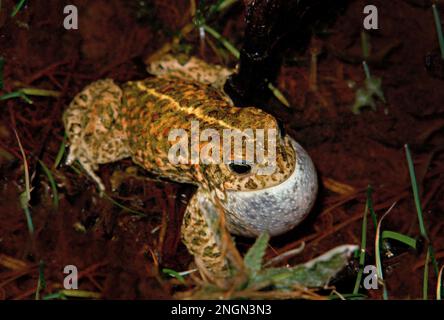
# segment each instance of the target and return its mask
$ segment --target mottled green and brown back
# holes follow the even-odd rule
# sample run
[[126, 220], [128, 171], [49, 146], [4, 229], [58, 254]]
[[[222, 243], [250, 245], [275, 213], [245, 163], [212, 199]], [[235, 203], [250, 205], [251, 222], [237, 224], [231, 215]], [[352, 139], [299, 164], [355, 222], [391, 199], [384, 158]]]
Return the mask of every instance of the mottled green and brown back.
[[[265, 130], [277, 127], [275, 119], [261, 110], [254, 108], [241, 108], [233, 107], [219, 91], [208, 85], [171, 78], [149, 78], [144, 80], [126, 83], [122, 88], [124, 93], [121, 119], [132, 155], [133, 160], [148, 170], [176, 181], [196, 183], [201, 184], [209, 180], [202, 177], [202, 164], [172, 164], [168, 159], [168, 153], [174, 142], [168, 141], [168, 136], [171, 129], [184, 129], [190, 135], [191, 121], [199, 121], [199, 126], [201, 131], [209, 128], [217, 130], [222, 138], [223, 129], [239, 130], [260, 128]], [[233, 176], [231, 172], [224, 172], [223, 166], [218, 166], [218, 177], [211, 177], [210, 181], [218, 180], [227, 182]], [[199, 148], [203, 148], [206, 143], [199, 143]]]

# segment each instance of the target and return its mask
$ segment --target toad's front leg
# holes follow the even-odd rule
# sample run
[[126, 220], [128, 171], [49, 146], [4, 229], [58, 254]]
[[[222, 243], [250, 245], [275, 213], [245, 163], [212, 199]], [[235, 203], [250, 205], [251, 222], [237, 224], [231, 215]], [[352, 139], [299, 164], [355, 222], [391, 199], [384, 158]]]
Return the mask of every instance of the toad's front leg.
[[229, 266], [224, 245], [223, 238], [224, 232], [228, 232], [224, 228], [221, 214], [208, 192], [199, 189], [192, 197], [187, 207], [184, 217], [182, 227], [182, 238], [184, 243], [189, 251], [194, 257], [196, 265], [203, 274], [209, 278], [215, 280], [225, 278], [229, 273]]

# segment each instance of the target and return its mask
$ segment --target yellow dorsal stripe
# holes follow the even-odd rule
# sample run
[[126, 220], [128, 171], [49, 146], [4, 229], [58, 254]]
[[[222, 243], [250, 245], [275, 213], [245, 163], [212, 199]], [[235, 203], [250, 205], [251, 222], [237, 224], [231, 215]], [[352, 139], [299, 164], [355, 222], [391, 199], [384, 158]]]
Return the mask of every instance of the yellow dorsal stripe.
[[188, 107], [180, 105], [179, 103], [170, 96], [157, 92], [155, 89], [149, 88], [140, 82], [137, 82], [138, 88], [160, 99], [166, 99], [175, 106], [178, 110], [182, 111], [187, 114], [192, 115], [201, 120], [208, 123], [217, 124], [222, 127], [233, 129], [236, 129], [225, 121], [203, 114], [201, 109], [197, 108]]

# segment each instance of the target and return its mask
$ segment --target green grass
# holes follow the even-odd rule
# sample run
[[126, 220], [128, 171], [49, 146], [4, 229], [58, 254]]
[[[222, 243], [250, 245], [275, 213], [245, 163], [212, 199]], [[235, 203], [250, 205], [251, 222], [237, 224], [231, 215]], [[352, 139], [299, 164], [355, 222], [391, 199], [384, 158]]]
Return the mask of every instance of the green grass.
[[376, 264], [378, 272], [378, 277], [383, 285], [383, 295], [384, 299], [388, 299], [388, 294], [384, 284], [382, 267], [381, 250], [381, 240], [388, 239], [396, 240], [409, 246], [415, 249], [417, 244], [416, 240], [406, 235], [394, 231], [382, 230], [382, 221], [386, 215], [390, 212], [394, 205], [384, 214], [379, 223], [377, 221], [377, 217], [373, 207], [372, 195], [373, 189], [368, 185], [366, 204], [363, 217], [361, 237], [361, 248], [359, 256], [359, 269], [354, 288], [353, 295], [357, 295], [361, 284], [364, 266], [367, 240], [367, 219], [369, 211], [375, 228], [376, 228], [375, 245], [375, 250]]
[[362, 31], [361, 34], [361, 44], [364, 61], [368, 59], [370, 56], [371, 47], [368, 33], [364, 31]]
[[19, 199], [21, 207], [24, 211], [27, 223], [28, 231], [31, 236], [34, 234], [34, 227], [31, 213], [29, 207], [29, 200], [26, 194], [26, 191], [19, 195]]
[[31, 236], [34, 234], [34, 227], [30, 210], [29, 209], [29, 202], [31, 199], [31, 193], [30, 180], [29, 169], [25, 151], [24, 150], [17, 132], [14, 128], [14, 131], [19, 147], [23, 160], [24, 171], [25, 183], [25, 191], [20, 194], [19, 199], [21, 207], [24, 211], [28, 227], [28, 231]]
[[442, 28], [441, 21], [438, 10], [435, 3], [434, 5], [433, 3], [432, 7], [434, 18], [436, 30], [438, 38], [439, 46], [440, 46], [441, 58], [444, 59], [444, 37]]
[[0, 101], [16, 98], [20, 98], [29, 104], [33, 104], [33, 102], [26, 94], [19, 90], [20, 91], [16, 91], [9, 93], [7, 93], [0, 97]]
[[14, 17], [21, 9], [24, 5], [26, 1], [27, 0], [20, 0], [16, 5], [13, 10], [11, 14], [11, 17]]
[[219, 33], [214, 29], [206, 24], [202, 24], [202, 28], [221, 43], [236, 59], [240, 59], [240, 53], [238, 49], [236, 48], [227, 40]]
[[43, 300], [51, 300], [58, 299], [65, 300], [70, 297], [76, 299], [80, 298], [87, 299], [99, 299], [101, 298], [101, 294], [96, 292], [83, 290], [59, 290], [61, 291], [55, 293], [49, 294], [44, 297], [43, 296]]
[[396, 202], [392, 204], [392, 205], [384, 214], [379, 221], [377, 225], [375, 239], [375, 256], [377, 272], [378, 278], [383, 288], [383, 298], [384, 300], [388, 300], [388, 294], [385, 282], [384, 281], [382, 264], [381, 253], [381, 233], [382, 223], [384, 219], [390, 212], [393, 209], [396, 204]]
[[127, 211], [134, 215], [142, 217], [146, 217], [146, 214], [142, 212], [132, 209], [121, 204], [115, 200], [110, 196], [104, 192], [103, 194], [105, 198], [118, 207], [124, 210], [125, 211]]
[[403, 243], [414, 249], [418, 248], [417, 247], [417, 243], [416, 239], [394, 231], [384, 230], [382, 233], [382, 240], [389, 239], [395, 240], [399, 242]]
[[42, 299], [43, 300], [53, 300], [57, 299], [62, 300], [67, 300], [66, 294], [65, 296], [63, 293], [64, 292], [57, 292], [55, 293], [49, 294], [44, 296]]
[[444, 265], [440, 270], [437, 281], [437, 292], [436, 297], [437, 295], [437, 300], [441, 300], [442, 298], [442, 291], [443, 283], [442, 278], [444, 270]]
[[341, 296], [340, 296], [337, 294], [332, 293], [328, 298], [330, 300], [338, 300], [343, 298], [347, 300], [364, 300], [368, 297], [366, 295], [362, 294], [341, 294]]
[[434, 251], [433, 247], [428, 236], [424, 221], [421, 202], [420, 200], [419, 191], [412, 158], [409, 147], [406, 143], [405, 150], [411, 182], [412, 189], [419, 225], [421, 236], [427, 241], [428, 245], [425, 263], [424, 267], [423, 290], [423, 298], [426, 299], [428, 298], [428, 289], [429, 261], [431, 261], [436, 275], [438, 276], [439, 270], [437, 262], [435, 258]]
[[185, 284], [185, 280], [181, 273], [178, 272], [174, 270], [166, 268], [163, 268], [162, 271], [165, 274], [170, 276], [171, 277], [175, 278], [181, 282], [183, 284]]
[[[211, 6], [209, 10], [209, 14], [210, 16], [214, 13], [218, 13], [223, 11], [227, 9], [240, 0], [220, 0], [215, 3], [215, 4]], [[200, 2], [203, 3], [205, 2]]]
[[44, 163], [44, 162], [38, 159], [38, 161], [44, 172], [47, 177], [51, 187], [53, 196], [53, 204], [55, 209], [58, 209], [59, 203], [59, 199], [58, 195], [57, 186], [51, 171], [49, 169]]
[[57, 168], [60, 165], [61, 161], [62, 160], [65, 153], [67, 136], [65, 131], [64, 136], [62, 142], [60, 146], [54, 162], [53, 167], [53, 168]]
[[366, 61], [363, 61], [362, 63], [364, 70], [364, 74], [365, 72], [366, 79], [371, 79], [371, 75], [369, 67]]
[[27, 96], [33, 96], [54, 97], [58, 97], [60, 96], [60, 92], [52, 90], [41, 89], [33, 88], [22, 88], [13, 92], [7, 93], [0, 97], [0, 101], [5, 100], [16, 98], [20, 98], [29, 104], [33, 104], [33, 101]]
[[19, 91], [27, 95], [32, 96], [54, 97], [60, 97], [60, 93], [59, 91], [43, 89], [33, 88], [21, 88]]
[[414, 200], [417, 213], [420, 230], [421, 235], [425, 238], [427, 242], [429, 242], [428, 250], [430, 250], [430, 256], [434, 269], [436, 275], [438, 275], [439, 270], [437, 262], [434, 255], [434, 251], [432, 246], [429, 241], [430, 241], [425, 225], [423, 215], [421, 202], [419, 194], [419, 189], [417, 183], [413, 162], [409, 147], [408, 145], [405, 145], [405, 151], [408, 164], [409, 173], [411, 180], [412, 191], [414, 196]]
[[43, 260], [40, 260], [39, 265], [39, 274], [37, 286], [35, 294], [35, 300], [40, 300], [40, 292], [46, 288], [46, 283], [44, 275], [44, 271], [45, 265]]
[[362, 279], [363, 272], [365, 260], [366, 251], [367, 235], [367, 220], [370, 203], [372, 202], [371, 197], [371, 191], [370, 185], [367, 190], [367, 199], [363, 217], [361, 236], [361, 241], [359, 257], [359, 269], [355, 284], [355, 286], [353, 292], [354, 295], [358, 294], [360, 286]]
[[[376, 226], [375, 243], [375, 260], [378, 278], [383, 287], [383, 299], [388, 300], [388, 293], [384, 282], [383, 273], [381, 253], [381, 244], [382, 240], [389, 239], [400, 242], [414, 249], [417, 249], [417, 240], [411, 237], [391, 230], [382, 230], [382, 222], [387, 215], [393, 208], [396, 203], [392, 205], [376, 224], [377, 218], [373, 208], [371, 196], [371, 188], [369, 187], [367, 191], [367, 199], [363, 217], [361, 237], [361, 251], [359, 257], [360, 268], [356, 280], [353, 295], [358, 294], [361, 281], [362, 281], [362, 274], [365, 261], [365, 252], [367, 241], [367, 230], [368, 224], [367, 220], [368, 212], [370, 212], [373, 222]], [[418, 185], [415, 173], [412, 157], [408, 145], [404, 145], [411, 183], [412, 190], [419, 226], [421, 236], [425, 239], [428, 245], [426, 254], [423, 277], [422, 295], [424, 300], [428, 299], [428, 295], [429, 287], [428, 283], [429, 279], [429, 263], [431, 262], [435, 272], [438, 277], [437, 290], [437, 298], [441, 299], [442, 277], [442, 269], [438, 272], [438, 265], [435, 258], [433, 246], [431, 245], [425, 225]]]
[[[122, 209], [134, 215], [142, 217], [146, 217], [146, 214], [142, 212], [129, 208], [113, 199], [111, 196], [104, 192], [103, 191], [102, 195], [113, 204]], [[75, 161], [73, 165], [69, 166], [76, 174], [81, 175], [82, 173], [82, 169], [83, 169], [81, 165], [78, 161]], [[64, 143], [61, 144], [64, 146]], [[59, 148], [59, 152], [60, 154], [60, 150]]]
[[368, 65], [366, 61], [370, 56], [371, 46], [369, 38], [369, 36], [366, 31], [362, 31], [361, 34], [361, 46], [363, 58], [363, 62], [362, 62], [367, 80], [371, 78], [370, 71]]

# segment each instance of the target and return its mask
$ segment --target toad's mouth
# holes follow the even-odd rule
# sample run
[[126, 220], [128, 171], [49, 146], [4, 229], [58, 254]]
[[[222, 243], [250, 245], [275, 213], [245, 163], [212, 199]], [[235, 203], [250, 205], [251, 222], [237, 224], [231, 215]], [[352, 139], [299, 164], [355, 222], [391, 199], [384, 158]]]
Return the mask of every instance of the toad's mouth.
[[231, 233], [244, 236], [249, 236], [253, 237], [265, 232], [272, 236], [281, 234], [291, 229], [300, 223], [307, 215], [311, 209], [315, 201], [318, 187], [317, 175], [313, 162], [307, 153], [297, 142], [287, 135], [285, 138], [289, 140], [294, 150], [296, 157], [296, 163], [292, 174], [284, 181], [280, 184], [268, 188], [251, 191], [226, 191], [227, 197], [223, 204], [226, 212], [226, 218], [227, 226]]

